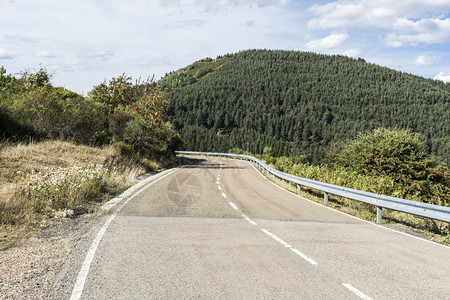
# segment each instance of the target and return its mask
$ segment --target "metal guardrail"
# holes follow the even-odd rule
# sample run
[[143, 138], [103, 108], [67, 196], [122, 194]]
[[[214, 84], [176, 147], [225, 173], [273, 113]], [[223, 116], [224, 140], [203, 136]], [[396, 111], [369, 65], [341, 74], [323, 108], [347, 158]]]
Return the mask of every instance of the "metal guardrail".
[[273, 179], [280, 178], [283, 182], [287, 181], [297, 185], [297, 193], [299, 193], [302, 186], [318, 190], [324, 192], [324, 204], [328, 205], [328, 194], [331, 194], [377, 206], [377, 223], [382, 224], [382, 209], [384, 208], [424, 217], [445, 222], [450, 223], [450, 207], [447, 207], [398, 198], [358, 190], [339, 186], [299, 177], [279, 171], [269, 166], [260, 160], [250, 155], [246, 155], [222, 153], [204, 152], [176, 151], [177, 154], [219, 156], [243, 159], [250, 161], [264, 174], [268, 176], [272, 175]]

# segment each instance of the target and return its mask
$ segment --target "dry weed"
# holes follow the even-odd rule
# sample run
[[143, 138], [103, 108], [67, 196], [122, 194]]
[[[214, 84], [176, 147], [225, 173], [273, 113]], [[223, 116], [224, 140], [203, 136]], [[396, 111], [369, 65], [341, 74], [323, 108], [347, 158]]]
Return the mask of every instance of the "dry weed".
[[[17, 238], [25, 236], [30, 232], [30, 226], [43, 219], [55, 216], [55, 210], [66, 210], [87, 202], [100, 204], [134, 184], [138, 176], [145, 173], [145, 169], [136, 164], [124, 162], [120, 157], [120, 153], [115, 147], [111, 146], [100, 148], [86, 146], [64, 141], [46, 141], [37, 143], [20, 144], [0, 143], [0, 247], [6, 245], [12, 245]], [[28, 226], [29, 230], [23, 230]]]

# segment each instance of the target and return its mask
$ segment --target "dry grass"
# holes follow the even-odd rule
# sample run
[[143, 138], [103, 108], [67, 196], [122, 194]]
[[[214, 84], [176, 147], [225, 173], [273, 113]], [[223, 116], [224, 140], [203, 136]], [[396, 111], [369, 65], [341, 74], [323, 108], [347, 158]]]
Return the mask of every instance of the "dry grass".
[[[118, 150], [112, 146], [98, 148], [61, 141], [45, 141], [45, 142], [25, 144], [16, 144], [4, 143], [0, 144], [0, 249], [9, 246], [22, 237], [29, 235], [33, 228], [39, 227], [40, 224], [49, 223], [48, 219], [56, 215], [50, 213], [48, 208], [44, 205], [42, 210], [37, 210], [35, 203], [31, 203], [33, 198], [30, 183], [37, 174], [45, 175], [59, 170], [70, 169], [76, 167], [82, 170], [96, 168], [101, 174], [101, 188], [84, 199], [78, 196], [77, 201], [67, 202], [67, 206], [79, 205], [88, 202], [93, 205], [92, 211], [95, 211], [95, 207], [134, 184], [137, 176], [145, 173], [145, 169], [137, 165], [124, 162]], [[72, 207], [63, 207], [67, 209]]]

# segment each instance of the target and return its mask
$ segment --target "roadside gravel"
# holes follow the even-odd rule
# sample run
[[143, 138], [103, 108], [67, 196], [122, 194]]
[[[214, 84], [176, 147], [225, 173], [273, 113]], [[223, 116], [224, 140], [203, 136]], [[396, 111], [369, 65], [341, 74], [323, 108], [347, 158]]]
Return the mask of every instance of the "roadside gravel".
[[71, 219], [62, 219], [60, 223], [43, 229], [36, 236], [22, 241], [20, 245], [0, 252], [0, 299], [47, 299], [53, 284], [67, 258], [79, 240], [97, 221], [100, 216], [84, 215], [77, 218]]

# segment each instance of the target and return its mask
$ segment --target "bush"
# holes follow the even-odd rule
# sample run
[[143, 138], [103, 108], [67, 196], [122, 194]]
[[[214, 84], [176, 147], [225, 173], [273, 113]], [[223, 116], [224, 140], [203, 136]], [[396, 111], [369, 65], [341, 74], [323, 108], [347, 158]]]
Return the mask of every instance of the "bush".
[[331, 160], [336, 168], [343, 168], [361, 175], [377, 176], [390, 179], [396, 188], [393, 196], [412, 199], [439, 205], [450, 205], [450, 170], [444, 166], [436, 165], [431, 156], [426, 153], [424, 144], [420, 140], [420, 136], [407, 130], [377, 129], [370, 133], [360, 134], [353, 140], [340, 146], [336, 151]]
[[24, 85], [26, 89], [33, 89], [39, 87], [51, 86], [50, 85], [50, 81], [51, 77], [45, 69], [41, 68], [40, 69], [40, 70], [28, 76], [24, 75], [26, 76]]
[[86, 101], [83, 97], [77, 94], [60, 87], [56, 88], [46, 86], [33, 89], [17, 100], [15, 104], [15, 113], [23, 125], [32, 127], [38, 136], [53, 138], [70, 138], [83, 143], [87, 143], [93, 139], [94, 134], [103, 128], [105, 121], [103, 105], [90, 101]]
[[98, 146], [100, 146], [107, 145], [112, 143], [112, 138], [110, 134], [105, 130], [100, 130], [94, 134], [94, 144]]
[[3, 66], [1, 67], [0, 68], [0, 91], [5, 90], [9, 90], [12, 85], [15, 79], [11, 74], [7, 75], [4, 74], [6, 74], [6, 70]]
[[134, 153], [134, 149], [132, 145], [122, 142], [120, 143], [117, 144], [117, 145], [120, 151], [121, 155], [128, 156], [132, 156]]
[[356, 171], [362, 174], [381, 174], [385, 175], [394, 174], [402, 174], [414, 178], [423, 178], [422, 172], [427, 166], [431, 165], [431, 161], [428, 156], [422, 143], [419, 139], [419, 134], [412, 133], [408, 130], [390, 130], [381, 128], [366, 134], [360, 134], [353, 140], [343, 146], [334, 158], [336, 165], [342, 166]]
[[25, 137], [26, 135], [30, 135], [33, 131], [31, 127], [22, 125], [13, 118], [11, 114], [8, 110], [0, 106], [0, 140], [5, 139], [16, 138], [20, 139]]
[[240, 148], [235, 148], [237, 147], [233, 148], [232, 148], [228, 150], [228, 153], [235, 154], [241, 154], [246, 155], [247, 153], [246, 151]]

